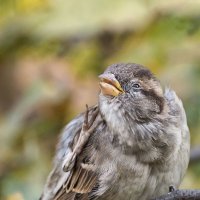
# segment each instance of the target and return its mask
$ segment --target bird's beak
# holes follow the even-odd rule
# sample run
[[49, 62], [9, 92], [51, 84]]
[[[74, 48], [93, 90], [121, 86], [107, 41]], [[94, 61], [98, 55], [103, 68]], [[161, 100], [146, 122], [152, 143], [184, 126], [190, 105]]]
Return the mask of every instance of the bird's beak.
[[101, 93], [104, 95], [114, 96], [115, 97], [122, 93], [124, 93], [124, 92], [120, 84], [117, 80], [114, 75], [110, 73], [111, 74], [103, 74], [99, 76], [100, 80], [100, 85]]

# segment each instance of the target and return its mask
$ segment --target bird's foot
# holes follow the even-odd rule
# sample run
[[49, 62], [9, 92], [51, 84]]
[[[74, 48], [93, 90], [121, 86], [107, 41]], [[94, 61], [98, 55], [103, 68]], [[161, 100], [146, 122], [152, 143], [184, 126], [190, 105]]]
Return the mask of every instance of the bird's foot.
[[66, 172], [70, 171], [73, 167], [75, 163], [76, 159], [76, 155], [75, 152], [69, 152], [65, 158], [63, 162], [63, 164], [62, 168], [64, 172]]
[[84, 146], [87, 142], [89, 138], [95, 127], [92, 127], [93, 124], [96, 118], [98, 113], [98, 109], [95, 111], [90, 120], [90, 123], [88, 120], [89, 110], [88, 105], [86, 105], [86, 109], [84, 121], [82, 127], [77, 143], [75, 145], [74, 150], [73, 148], [72, 152], [68, 153], [63, 163], [63, 171], [67, 172], [68, 171], [69, 171], [74, 167], [77, 156], [78, 155], [79, 155], [82, 150]]
[[172, 185], [170, 185], [169, 188], [169, 192], [174, 192], [176, 190], [174, 186]]

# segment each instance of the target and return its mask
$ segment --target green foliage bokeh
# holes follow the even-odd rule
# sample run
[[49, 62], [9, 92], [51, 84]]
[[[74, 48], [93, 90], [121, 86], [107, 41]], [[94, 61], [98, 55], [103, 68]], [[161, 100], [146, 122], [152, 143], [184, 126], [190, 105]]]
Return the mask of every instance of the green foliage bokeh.
[[[85, 104], [93, 105], [97, 102], [98, 92], [98, 76], [108, 65], [118, 62], [134, 62], [148, 66], [159, 78], [163, 84], [172, 87], [183, 101], [186, 111], [191, 134], [192, 147], [200, 144], [200, 44], [200, 1], [172, 0], [165, 1], [151, 0], [126, 1], [122, 0], [100, 1], [87, 0], [83, 1], [55, 0], [6, 0], [0, 0], [0, 130], [0, 199], [14, 200], [25, 199], [33, 200], [39, 197], [50, 169], [58, 136], [64, 125], [76, 115], [85, 110]], [[187, 174], [182, 184], [183, 188], [200, 188], [200, 164], [198, 163], [189, 167]]]

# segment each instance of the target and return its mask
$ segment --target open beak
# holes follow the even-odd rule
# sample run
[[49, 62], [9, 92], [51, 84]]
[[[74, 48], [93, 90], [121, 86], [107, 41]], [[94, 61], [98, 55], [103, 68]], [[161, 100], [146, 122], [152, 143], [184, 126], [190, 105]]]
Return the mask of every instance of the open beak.
[[122, 93], [124, 93], [124, 92], [120, 84], [117, 80], [114, 75], [110, 73], [111, 74], [103, 74], [99, 76], [100, 80], [100, 85], [101, 93], [104, 95], [114, 96], [115, 97]]

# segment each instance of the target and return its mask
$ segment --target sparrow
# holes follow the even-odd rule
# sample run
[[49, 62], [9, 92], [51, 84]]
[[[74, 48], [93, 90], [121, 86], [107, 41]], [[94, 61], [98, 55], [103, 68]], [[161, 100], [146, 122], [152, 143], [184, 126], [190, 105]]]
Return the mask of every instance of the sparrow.
[[87, 108], [85, 112], [79, 115], [68, 124], [64, 129], [59, 140], [52, 170], [49, 175], [40, 200], [132, 200], [145, 200], [157, 197], [167, 193], [170, 185], [178, 188], [182, 180], [188, 166], [190, 149], [190, 136], [185, 112], [181, 101], [173, 90], [168, 88], [163, 89], [159, 81], [152, 73], [149, 69], [139, 64], [131, 63], [118, 63], [110, 66], [99, 76], [100, 91], [97, 105]]

